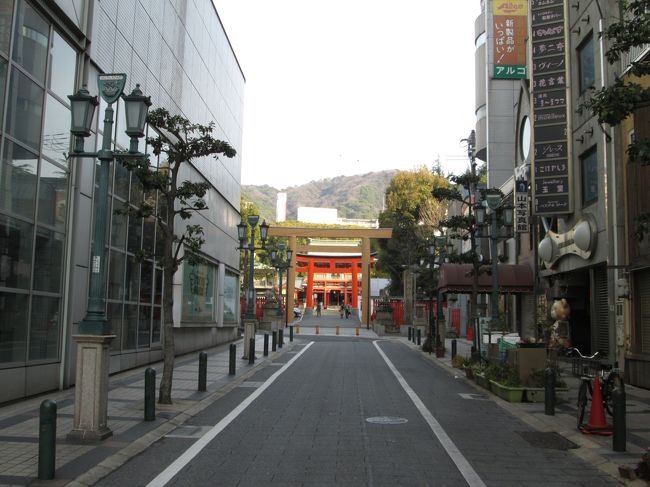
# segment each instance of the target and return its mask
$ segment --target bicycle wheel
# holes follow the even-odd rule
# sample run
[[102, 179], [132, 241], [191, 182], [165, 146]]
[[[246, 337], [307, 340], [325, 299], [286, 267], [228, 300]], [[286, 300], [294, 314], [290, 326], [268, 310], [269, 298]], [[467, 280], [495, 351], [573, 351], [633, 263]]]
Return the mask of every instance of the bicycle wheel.
[[578, 393], [577, 408], [577, 428], [582, 429], [584, 420], [586, 407], [588, 400], [588, 386], [587, 382], [583, 380], [581, 383]]

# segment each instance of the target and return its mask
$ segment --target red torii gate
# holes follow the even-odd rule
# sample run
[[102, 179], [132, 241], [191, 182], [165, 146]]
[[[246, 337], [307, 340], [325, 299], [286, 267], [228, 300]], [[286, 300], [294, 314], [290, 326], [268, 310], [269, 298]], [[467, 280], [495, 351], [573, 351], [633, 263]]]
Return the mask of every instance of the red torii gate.
[[[362, 275], [362, 255], [330, 255], [308, 254], [296, 254], [296, 272], [307, 272], [306, 307], [314, 307], [314, 294], [322, 294], [324, 307], [330, 306], [330, 293], [335, 292], [343, 296], [343, 303], [350, 304], [352, 309], [357, 309], [359, 289], [359, 275]], [[374, 252], [370, 257], [370, 268], [374, 267], [376, 258]], [[316, 274], [327, 274], [322, 277], [315, 277]], [[342, 274], [343, 278], [338, 276]]]

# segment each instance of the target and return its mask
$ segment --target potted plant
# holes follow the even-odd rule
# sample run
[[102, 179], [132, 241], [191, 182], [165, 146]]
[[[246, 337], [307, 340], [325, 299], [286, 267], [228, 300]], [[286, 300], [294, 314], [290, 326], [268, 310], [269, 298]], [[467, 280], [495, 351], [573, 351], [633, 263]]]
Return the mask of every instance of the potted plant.
[[485, 376], [489, 380], [491, 391], [501, 398], [509, 402], [520, 402], [523, 400], [524, 390], [516, 370], [507, 364], [503, 363], [493, 363], [486, 369]]
[[475, 362], [477, 363], [472, 364], [472, 374], [475, 382], [480, 386], [486, 389], [490, 390], [490, 384], [485, 374], [486, 368], [487, 368], [484, 364], [480, 362]]
[[[533, 370], [526, 380], [524, 385], [525, 389], [525, 400], [528, 402], [540, 403], [545, 401], [545, 370]], [[564, 396], [568, 393], [568, 388], [566, 382], [556, 377], [555, 385], [556, 397], [557, 398]]]

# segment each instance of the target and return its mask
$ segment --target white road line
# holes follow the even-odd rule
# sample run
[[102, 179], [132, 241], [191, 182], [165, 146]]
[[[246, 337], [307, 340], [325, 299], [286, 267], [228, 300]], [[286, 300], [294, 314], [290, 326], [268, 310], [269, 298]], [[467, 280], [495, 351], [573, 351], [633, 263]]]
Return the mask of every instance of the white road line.
[[310, 342], [296, 355], [280, 369], [276, 372], [262, 385], [258, 388], [232, 411], [227, 415], [191, 446], [162, 472], [149, 483], [146, 487], [160, 487], [164, 486], [183, 468], [193, 459], [222, 431], [235, 419], [258, 397], [310, 347], [315, 342]]
[[422, 401], [378, 345], [378, 341], [374, 341], [373, 343], [377, 350], [397, 379], [400, 384], [421, 414], [450, 457], [470, 487], [484, 487], [486, 485], [459, 450], [440, 424], [426, 407]]

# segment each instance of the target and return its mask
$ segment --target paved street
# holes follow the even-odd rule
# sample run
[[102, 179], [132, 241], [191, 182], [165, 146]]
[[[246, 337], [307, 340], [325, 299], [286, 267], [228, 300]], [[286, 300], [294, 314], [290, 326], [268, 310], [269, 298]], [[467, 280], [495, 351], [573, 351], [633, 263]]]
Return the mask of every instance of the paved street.
[[[354, 318], [340, 320], [337, 310], [326, 310], [320, 318], [308, 313], [294, 328], [294, 341], [290, 344], [287, 330], [284, 346], [264, 357], [262, 351], [263, 335], [257, 335], [257, 360], [254, 366], [238, 358], [236, 377], [227, 376], [227, 346], [208, 351], [208, 393], [196, 392], [197, 356], [179, 357], [174, 385], [174, 406], [158, 407], [156, 422], [142, 422], [142, 368], [111, 378], [109, 424], [115, 435], [98, 445], [75, 444], [64, 438], [71, 426], [72, 390], [52, 395], [59, 406], [56, 479], [46, 485], [424, 485], [567, 485], [616, 485], [617, 465], [640, 459], [638, 444], [645, 444], [647, 434], [648, 398], [632, 396], [629, 425], [634, 428], [627, 454], [613, 454], [605, 439], [584, 437], [575, 431], [571, 404], [559, 404], [556, 416], [543, 416], [543, 404], [508, 404], [469, 382], [449, 365], [449, 353], [443, 360], [422, 352], [404, 337], [378, 337]], [[28, 485], [36, 478], [38, 418], [36, 407], [41, 398], [0, 408], [0, 485]], [[459, 353], [466, 353], [468, 342], [459, 341]]]

